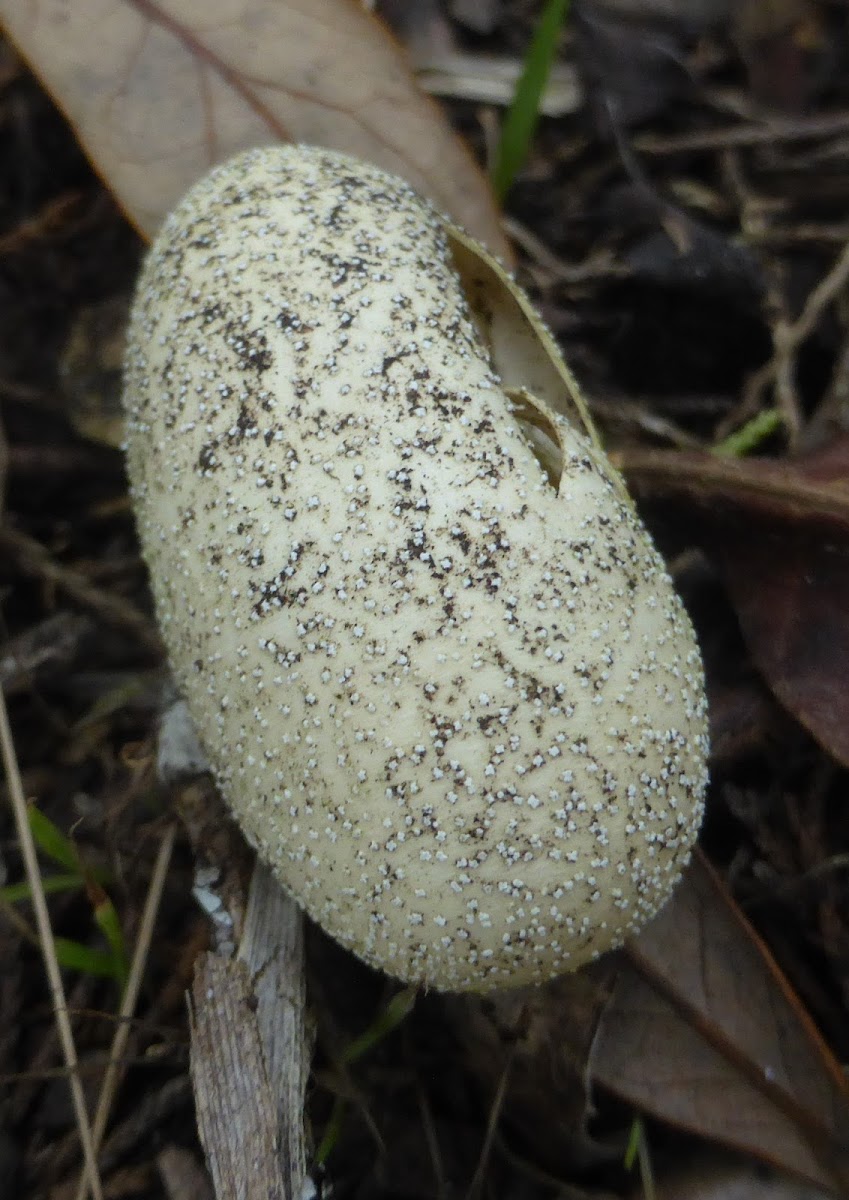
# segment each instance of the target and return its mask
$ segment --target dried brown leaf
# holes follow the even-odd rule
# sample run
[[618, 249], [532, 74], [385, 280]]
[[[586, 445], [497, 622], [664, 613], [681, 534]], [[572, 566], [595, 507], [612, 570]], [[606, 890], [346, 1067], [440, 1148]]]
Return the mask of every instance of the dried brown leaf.
[[719, 561], [754, 661], [777, 697], [837, 760], [849, 766], [849, 538], [849, 435], [843, 435], [825, 449], [793, 460], [730, 460], [708, 455], [660, 451], [634, 451], [620, 456], [619, 462], [636, 491], [685, 501], [698, 525], [697, 535]]
[[[767, 1170], [760, 1164], [746, 1157], [720, 1154], [713, 1147], [707, 1154], [690, 1156], [667, 1173], [663, 1173], [657, 1182], [656, 1191], [657, 1200], [826, 1200], [826, 1193], [783, 1174]], [[640, 1189], [634, 1192], [631, 1200], [644, 1200], [644, 1192]]]
[[623, 972], [599, 1027], [590, 1067], [597, 1080], [639, 1108], [665, 1120], [758, 1157], [822, 1187], [839, 1192], [849, 1184], [849, 1090], [840, 1069], [775, 964], [718, 879], [702, 858], [696, 860], [682, 885], [662, 913], [628, 948], [629, 965]]
[[0, 21], [74, 125], [82, 145], [132, 221], [149, 237], [188, 187], [210, 167], [246, 147], [281, 140], [311, 142], [354, 154], [404, 176], [498, 255], [510, 256], [487, 183], [435, 105], [419, 91], [400, 51], [382, 25], [353, 0], [72, 0], [0, 0]]

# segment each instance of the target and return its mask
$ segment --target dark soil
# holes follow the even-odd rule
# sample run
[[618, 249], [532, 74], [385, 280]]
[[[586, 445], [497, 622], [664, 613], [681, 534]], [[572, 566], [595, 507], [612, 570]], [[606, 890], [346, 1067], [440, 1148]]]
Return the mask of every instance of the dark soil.
[[[849, 29], [845, 4], [816, 5], [818, 41], [783, 46], [791, 72], [720, 31], [671, 33], [683, 65], [638, 121], [640, 94], [619, 99], [622, 121], [598, 117], [621, 77], [589, 40], [580, 44], [595, 80], [592, 102], [574, 116], [544, 122], [506, 208], [517, 233], [520, 279], [530, 289], [583, 385], [610, 447], [627, 457], [635, 449], [708, 447], [778, 402], [786, 420], [756, 448], [776, 458], [824, 444], [849, 427], [849, 303], [845, 286], [816, 319], [794, 358], [795, 387], [781, 400], [752, 378], [772, 358], [777, 324], [794, 320], [849, 241]], [[172, 799], [156, 780], [156, 729], [168, 688], [118, 450], [103, 440], [120, 378], [119, 331], [143, 247], [89, 166], [65, 120], [9, 48], [0, 45], [0, 395], [7, 452], [0, 568], [4, 649], [0, 666], [26, 796], [74, 841], [88, 872], [102, 867], [125, 934], [132, 941]], [[845, 858], [849, 845], [843, 768], [776, 698], [753, 661], [711, 541], [696, 536], [692, 508], [649, 486], [640, 488], [641, 506], [675, 571], [704, 648], [713, 713], [713, 785], [703, 845], [786, 973], [834, 1055], [849, 1056], [849, 937]], [[518, 1121], [503, 1121], [490, 1138], [493, 1095], [455, 1013], [430, 996], [353, 1071], [355, 1088], [320, 1185], [341, 1198], [460, 1196], [628, 1195], [636, 1182], [620, 1164], [634, 1113], [601, 1091], [592, 1111], [564, 1109], [561, 1150], [547, 1161]], [[201, 1169], [190, 1088], [185, 997], [195, 957], [209, 941], [207, 920], [192, 898], [193, 855], [182, 836], [172, 863], [102, 1164], [109, 1197], [201, 1196], [163, 1183], [161, 1152], [176, 1150]], [[16, 920], [0, 911], [0, 1195], [31, 1199], [72, 1195], [80, 1163], [73, 1114], [29, 905], [18, 903]], [[310, 996], [319, 1039], [307, 1111], [311, 1145], [321, 1144], [340, 1085], [334, 1055], [374, 1020], [393, 988], [316, 935], [310, 936]], [[87, 1089], [96, 1090], [118, 1000], [115, 981], [68, 970], [65, 978]], [[81, 887], [50, 897], [55, 933], [102, 950], [89, 893]], [[490, 37], [458, 26], [457, 37], [470, 49], [521, 54], [533, 6], [517, 5]], [[658, 1124], [649, 1133], [658, 1172], [687, 1159], [696, 1143]], [[10, 809], [0, 806], [0, 884], [24, 878]], [[456, 104], [451, 114], [480, 154], [485, 143], [474, 105]], [[784, 136], [734, 138], [781, 103]]]

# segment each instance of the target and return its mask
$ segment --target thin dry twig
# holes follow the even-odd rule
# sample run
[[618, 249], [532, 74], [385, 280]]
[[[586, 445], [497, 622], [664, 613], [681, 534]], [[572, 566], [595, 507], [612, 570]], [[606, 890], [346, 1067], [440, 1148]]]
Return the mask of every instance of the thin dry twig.
[[83, 197], [82, 192], [69, 192], [54, 198], [47, 202], [39, 212], [29, 219], [22, 222], [10, 232], [0, 237], [0, 256], [6, 256], [12, 253], [21, 253], [30, 248], [32, 244], [62, 231], [65, 227], [75, 208], [79, 207]]
[[129, 602], [93, 585], [80, 573], [57, 563], [41, 543], [25, 534], [7, 527], [0, 529], [0, 552], [11, 556], [22, 571], [60, 589], [78, 604], [112, 627], [122, 630], [137, 639], [149, 650], [160, 656], [163, 652], [162, 643], [150, 620]]
[[488, 1116], [485, 1134], [475, 1171], [467, 1192], [468, 1200], [475, 1200], [480, 1195], [493, 1147], [496, 1133], [504, 1102], [513, 1056], [512, 1051], [501, 1074]]
[[[770, 332], [774, 349], [772, 357], [747, 378], [740, 403], [715, 430], [716, 443], [722, 441], [760, 409], [764, 393], [773, 384], [790, 444], [797, 442], [802, 426], [801, 410], [794, 384], [795, 356], [786, 361], [781, 359], [779, 347], [784, 345], [790, 321], [787, 311], [780, 264], [774, 257], [760, 252], [761, 272], [766, 287], [762, 307]], [[757, 193], [746, 178], [740, 155], [736, 149], [728, 147], [721, 156], [722, 173], [729, 189], [737, 201], [740, 230], [744, 242], [753, 245], [770, 226], [770, 219], [775, 210], [774, 201]]]
[[[827, 390], [819, 406], [814, 419], [821, 427], [831, 421], [846, 427], [849, 422], [849, 335], [846, 335], [835, 364]], [[849, 299], [841, 302], [841, 329], [849, 329]]]
[[416, 1077], [416, 1096], [423, 1130], [427, 1146], [436, 1185], [436, 1200], [447, 1200], [449, 1193], [442, 1154], [436, 1129], [431, 1105], [421, 1079]]
[[797, 349], [814, 330], [823, 312], [836, 298], [849, 281], [849, 241], [847, 241], [833, 266], [810, 293], [802, 311], [792, 328], [793, 345]]
[[[160, 845], [143, 912], [128, 979], [119, 1010], [118, 1022], [102, 1084], [93, 1126], [93, 1141], [96, 1154], [102, 1141], [111, 1108], [124, 1066], [126, 1050], [131, 1028], [131, 1019], [135, 1011], [142, 979], [147, 961], [155, 922], [176, 837], [176, 826], [170, 825]], [[75, 1200], [86, 1200], [89, 1193], [88, 1177], [82, 1173]]]
[[736, 201], [739, 214], [740, 229], [744, 242], [758, 242], [770, 228], [770, 218], [782, 209], [772, 197], [767, 197], [755, 191], [746, 177], [740, 155], [735, 148], [727, 148], [720, 157], [720, 162], [724, 181]]
[[635, 148], [644, 153], [654, 155], [668, 155], [686, 151], [724, 149], [734, 146], [772, 145], [781, 141], [795, 141], [845, 133], [849, 128], [849, 112], [835, 112], [811, 117], [773, 118], [763, 122], [733, 125], [683, 134], [663, 135], [642, 134], [635, 139]]
[[53, 673], [66, 667], [73, 659], [82, 641], [93, 632], [95, 625], [89, 618], [63, 611], [48, 617], [6, 642], [0, 657], [0, 684], [7, 696], [29, 685], [38, 672], [48, 669]]
[[103, 1200], [103, 1194], [81, 1081], [78, 1071], [78, 1060], [44, 892], [37, 860], [35, 846], [29, 824], [26, 803], [4, 697], [0, 691], [0, 748], [28, 882], [53, 1003], [55, 1017], [64, 1055], [89, 1186], [94, 1200]]
[[[774, 351], [769, 360], [750, 375], [745, 385], [741, 405], [717, 433], [720, 440], [732, 422], [736, 424], [752, 416], [762, 406], [764, 394], [771, 386], [792, 445], [797, 442], [802, 430], [802, 410], [796, 386], [796, 361], [799, 350], [814, 331], [824, 312], [840, 295], [849, 280], [849, 237], [835, 262], [809, 294], [801, 312], [795, 321], [789, 318], [778, 265], [768, 257], [763, 263], [763, 273], [767, 282], [766, 305]], [[757, 243], [769, 229], [772, 202], [754, 193], [745, 177], [739, 156], [733, 149], [727, 148], [722, 157], [723, 174], [738, 203], [741, 232], [746, 242]]]
[[603, 281], [615, 278], [626, 278], [632, 273], [628, 267], [616, 261], [612, 251], [606, 249], [593, 253], [580, 263], [570, 263], [555, 254], [544, 241], [523, 224], [511, 216], [506, 216], [501, 220], [504, 230], [552, 280], [566, 284], [580, 284]]
[[156, 1091], [146, 1090], [137, 1097], [137, 1102], [123, 1121], [112, 1129], [102, 1148], [100, 1157], [103, 1171], [109, 1172], [136, 1147], [143, 1144], [149, 1147], [156, 1132], [168, 1126], [176, 1114], [186, 1112], [191, 1103], [191, 1086], [187, 1075], [181, 1073], [169, 1080]]
[[770, 385], [774, 387], [776, 400], [791, 434], [797, 433], [801, 425], [800, 408], [795, 383], [796, 356], [804, 343], [813, 332], [823, 314], [849, 282], [849, 240], [833, 265], [810, 293], [798, 318], [793, 322], [779, 315], [773, 324], [772, 333], [774, 352], [770, 360], [751, 376], [746, 386], [743, 407], [748, 412], [755, 412], [760, 405], [763, 394]]
[[748, 240], [777, 249], [814, 243], [829, 245], [836, 243], [841, 245], [849, 240], [849, 224], [843, 223], [823, 224], [810, 222], [789, 227], [785, 225], [768, 228], [748, 234]]
[[649, 400], [639, 400], [614, 392], [608, 394], [596, 394], [590, 397], [590, 406], [594, 415], [598, 415], [605, 424], [611, 426], [616, 424], [643, 432], [653, 440], [658, 439], [680, 449], [700, 449], [703, 445], [701, 440], [671, 420], [658, 413]]

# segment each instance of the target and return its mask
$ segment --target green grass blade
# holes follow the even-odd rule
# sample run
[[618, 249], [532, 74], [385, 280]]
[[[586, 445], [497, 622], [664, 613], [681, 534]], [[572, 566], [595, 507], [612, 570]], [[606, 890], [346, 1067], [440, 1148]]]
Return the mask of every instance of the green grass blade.
[[106, 884], [112, 881], [112, 875], [109, 870], [97, 867], [91, 868], [84, 864], [74, 843], [43, 813], [31, 803], [28, 807], [28, 817], [33, 837], [41, 853], [74, 874], [79, 885], [83, 884], [86, 879], [92, 879], [101, 884]]
[[629, 1171], [633, 1169], [637, 1162], [638, 1158], [640, 1141], [642, 1137], [643, 1125], [640, 1117], [634, 1117], [631, 1126], [628, 1143], [625, 1153], [623, 1162], [625, 1167]]
[[38, 848], [43, 854], [71, 872], [81, 873], [80, 860], [74, 844], [61, 832], [57, 826], [34, 805], [30, 804], [28, 808], [28, 816], [31, 832]]
[[96, 923], [104, 935], [110, 947], [116, 968], [116, 975], [123, 989], [129, 976], [129, 957], [117, 911], [109, 896], [100, 888], [96, 888], [90, 884], [88, 889]]
[[[83, 880], [79, 873], [65, 873], [42, 877], [42, 886], [45, 894], [53, 894], [78, 888], [82, 885]], [[21, 882], [0, 887], [0, 903], [14, 904], [31, 899], [31, 890], [28, 883]]]
[[540, 104], [557, 50], [559, 33], [568, 11], [569, 0], [548, 0], [530, 45], [511, 105], [505, 118], [492, 172], [492, 183], [499, 202], [503, 201], [526, 157], [539, 119]]
[[94, 949], [73, 940], [57, 937], [55, 943], [57, 958], [62, 967], [81, 971], [87, 974], [115, 979], [120, 982], [121, 970], [112, 952]]
[[341, 1135], [346, 1106], [344, 1100], [337, 1096], [334, 1101], [330, 1117], [327, 1123], [323, 1136], [314, 1156], [315, 1165], [320, 1167], [325, 1165], [329, 1157], [336, 1145]]
[[[341, 1054], [341, 1060], [344, 1065], [350, 1065], [360, 1059], [392, 1032], [407, 1016], [413, 1009], [418, 992], [416, 987], [408, 987], [394, 995], [368, 1028], [358, 1037], [348, 1044]], [[324, 1165], [337, 1142], [341, 1131], [347, 1105], [344, 1098], [337, 1096], [334, 1101], [331, 1115], [314, 1158], [316, 1165]]]
[[625, 1155], [624, 1164], [627, 1169], [633, 1170], [636, 1165], [639, 1169], [643, 1200], [658, 1200], [650, 1151], [645, 1125], [641, 1117], [637, 1116], [633, 1120], [630, 1133], [629, 1142]]
[[379, 1014], [368, 1029], [346, 1047], [341, 1056], [342, 1063], [350, 1065], [357, 1061], [389, 1035], [406, 1017], [415, 1005], [417, 991], [416, 987], [408, 987], [394, 995], [386, 1006]]
[[763, 442], [783, 428], [784, 421], [781, 413], [774, 409], [767, 409], [760, 412], [743, 426], [712, 448], [712, 453], [719, 456], [730, 457], [742, 457], [753, 452]]

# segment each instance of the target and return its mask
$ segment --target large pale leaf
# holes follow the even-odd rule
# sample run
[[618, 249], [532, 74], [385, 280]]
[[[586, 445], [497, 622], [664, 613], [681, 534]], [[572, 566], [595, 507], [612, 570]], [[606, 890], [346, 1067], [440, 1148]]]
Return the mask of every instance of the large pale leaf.
[[210, 167], [246, 147], [281, 140], [311, 142], [352, 153], [402, 175], [500, 256], [509, 256], [487, 183], [435, 105], [419, 91], [400, 51], [382, 25], [353, 0], [0, 0], [0, 16], [9, 34], [70, 119], [95, 166], [139, 229], [149, 236], [187, 188]]

